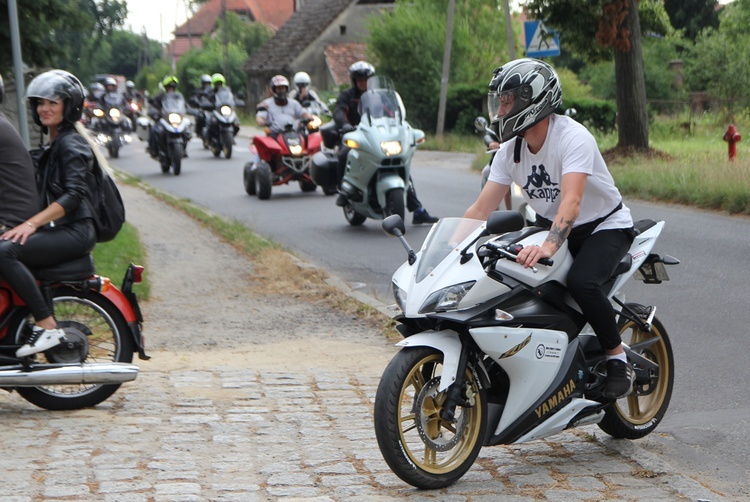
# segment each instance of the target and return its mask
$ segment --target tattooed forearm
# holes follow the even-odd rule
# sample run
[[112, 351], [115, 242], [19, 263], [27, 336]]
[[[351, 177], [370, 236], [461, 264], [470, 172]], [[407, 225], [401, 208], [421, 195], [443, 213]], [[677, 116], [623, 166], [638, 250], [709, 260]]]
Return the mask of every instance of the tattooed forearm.
[[555, 249], [559, 249], [571, 231], [575, 219], [567, 220], [561, 217], [556, 221], [553, 224], [545, 241], [554, 245]]

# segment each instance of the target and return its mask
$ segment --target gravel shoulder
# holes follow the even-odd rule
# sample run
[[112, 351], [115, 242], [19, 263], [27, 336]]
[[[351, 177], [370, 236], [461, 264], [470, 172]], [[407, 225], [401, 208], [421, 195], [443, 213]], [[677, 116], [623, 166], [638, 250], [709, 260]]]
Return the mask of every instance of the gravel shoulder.
[[151, 300], [142, 303], [147, 352], [153, 359], [138, 365], [147, 373], [152, 365], [161, 371], [184, 367], [209, 368], [218, 364], [261, 369], [287, 370], [304, 368], [343, 369], [379, 376], [396, 350], [380, 333], [365, 323], [325, 306], [273, 294], [261, 295], [254, 274], [254, 263], [208, 229], [186, 215], [137, 188], [121, 183], [120, 187], [126, 205], [128, 221], [138, 229], [147, 253], [146, 273], [151, 281]]

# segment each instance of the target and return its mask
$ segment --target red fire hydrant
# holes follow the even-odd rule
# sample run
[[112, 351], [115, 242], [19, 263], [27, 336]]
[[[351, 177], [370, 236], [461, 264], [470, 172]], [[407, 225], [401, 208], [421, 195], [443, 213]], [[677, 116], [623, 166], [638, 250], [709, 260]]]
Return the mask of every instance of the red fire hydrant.
[[737, 150], [736, 143], [741, 140], [741, 136], [736, 129], [734, 124], [730, 124], [726, 132], [724, 133], [723, 140], [728, 142], [728, 152], [729, 160], [732, 161], [736, 158]]

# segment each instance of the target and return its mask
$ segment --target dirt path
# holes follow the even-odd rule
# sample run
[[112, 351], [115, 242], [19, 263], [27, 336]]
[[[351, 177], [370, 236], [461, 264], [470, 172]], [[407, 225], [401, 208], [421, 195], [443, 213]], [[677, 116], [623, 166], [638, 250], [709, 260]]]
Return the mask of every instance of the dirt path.
[[367, 325], [329, 308], [291, 298], [259, 295], [253, 275], [253, 263], [202, 225], [137, 188], [120, 185], [126, 205], [128, 221], [138, 229], [147, 252], [146, 272], [152, 285], [151, 300], [143, 304], [147, 351], [154, 359], [139, 365], [144, 372], [153, 364], [161, 370], [190, 366], [205, 368], [220, 364], [242, 367], [286, 369], [312, 368], [339, 369], [380, 374], [396, 350], [375, 330]]

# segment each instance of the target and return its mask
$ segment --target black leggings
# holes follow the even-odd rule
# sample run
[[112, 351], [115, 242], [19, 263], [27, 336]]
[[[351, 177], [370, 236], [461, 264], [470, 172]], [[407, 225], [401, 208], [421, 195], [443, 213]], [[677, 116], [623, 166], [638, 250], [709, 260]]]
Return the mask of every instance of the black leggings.
[[0, 240], [0, 276], [6, 280], [13, 290], [26, 304], [36, 321], [41, 320], [53, 315], [53, 311], [44, 298], [30, 269], [44, 268], [85, 256], [94, 248], [96, 241], [96, 233], [91, 219], [85, 219], [76, 222], [69, 226], [58, 227], [53, 230], [38, 231], [30, 236], [24, 245], [7, 240]]
[[569, 244], [574, 260], [567, 277], [567, 287], [574, 299], [580, 307], [585, 319], [592, 327], [600, 343], [605, 350], [613, 350], [621, 344], [621, 338], [616, 324], [614, 310], [602, 287], [609, 281], [615, 268], [625, 255], [633, 240], [633, 235], [629, 231], [617, 230], [604, 230], [592, 234], [579, 242], [569, 239]]

